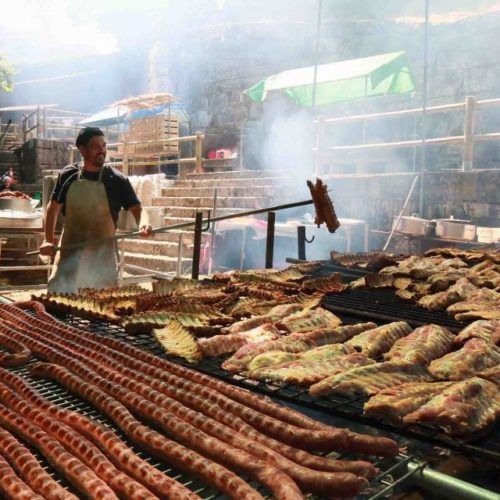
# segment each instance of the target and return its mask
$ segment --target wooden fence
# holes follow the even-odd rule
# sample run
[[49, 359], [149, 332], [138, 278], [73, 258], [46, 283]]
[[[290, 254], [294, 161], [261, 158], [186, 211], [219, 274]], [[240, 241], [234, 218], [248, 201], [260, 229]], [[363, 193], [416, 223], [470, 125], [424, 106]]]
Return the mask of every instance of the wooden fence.
[[339, 125], [358, 122], [364, 124], [368, 121], [422, 115], [423, 109], [417, 108], [378, 113], [340, 117], [319, 117], [317, 122], [317, 130], [315, 154], [315, 170], [317, 175], [325, 174], [323, 165], [329, 161], [334, 161], [335, 153], [346, 152], [370, 152], [376, 150], [387, 150], [403, 148], [417, 148], [425, 145], [462, 144], [462, 170], [470, 170], [473, 166], [475, 144], [487, 141], [500, 141], [500, 132], [477, 134], [475, 132], [476, 111], [500, 106], [500, 99], [475, 100], [473, 96], [468, 96], [463, 103], [458, 103], [426, 107], [425, 111], [426, 115], [445, 112], [460, 111], [465, 111], [463, 130], [463, 134], [451, 136], [391, 142], [369, 143], [329, 146], [327, 142], [330, 126]]

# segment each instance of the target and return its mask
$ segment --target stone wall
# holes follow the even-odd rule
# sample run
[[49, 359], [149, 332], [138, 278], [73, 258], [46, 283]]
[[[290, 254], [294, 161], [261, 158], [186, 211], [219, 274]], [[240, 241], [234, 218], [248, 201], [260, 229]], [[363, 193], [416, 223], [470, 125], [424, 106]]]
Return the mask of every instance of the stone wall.
[[[497, 225], [500, 226], [500, 170], [479, 170], [467, 172], [449, 170], [426, 173], [424, 180], [424, 200], [422, 217], [430, 219], [435, 218], [447, 218], [452, 215], [456, 218], [477, 219], [497, 219]], [[325, 178], [339, 216], [366, 220], [372, 229], [389, 231], [394, 216], [397, 216], [403, 205], [414, 178], [414, 174], [379, 174], [361, 175], [335, 175]], [[408, 215], [418, 212], [419, 198], [418, 183], [403, 215]]]

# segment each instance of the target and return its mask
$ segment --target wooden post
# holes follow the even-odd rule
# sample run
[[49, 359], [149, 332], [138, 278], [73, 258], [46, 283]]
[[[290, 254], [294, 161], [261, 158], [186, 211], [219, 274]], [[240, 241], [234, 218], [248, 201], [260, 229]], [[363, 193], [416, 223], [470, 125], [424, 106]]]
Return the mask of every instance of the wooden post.
[[315, 175], [318, 176], [322, 174], [322, 157], [323, 159], [322, 149], [325, 143], [324, 141], [325, 133], [325, 118], [318, 115], [317, 120], [316, 139], [315, 162]]
[[46, 139], [47, 137], [47, 118], [46, 107], [43, 107], [42, 110], [42, 138]]
[[195, 154], [196, 162], [195, 173], [203, 173], [202, 154], [202, 152], [203, 136], [201, 132], [197, 131], [196, 133], [195, 146]]
[[194, 233], [194, 243], [192, 263], [192, 276], [191, 276], [193, 280], [198, 280], [199, 276], [200, 257], [201, 251], [201, 242], [202, 226], [203, 212], [196, 212], [195, 224]]
[[301, 260], [306, 260], [306, 227], [304, 226], [299, 226], [297, 227], [298, 249], [298, 259]]
[[467, 96], [465, 102], [464, 136], [464, 142], [463, 157], [462, 170], [471, 170], [473, 167], [474, 145], [474, 110], [475, 104], [473, 96]]
[[273, 266], [274, 245], [275, 227], [275, 223], [276, 213], [271, 211], [272, 212], [268, 212], [267, 228], [266, 249], [266, 253], [265, 268], [270, 270]]

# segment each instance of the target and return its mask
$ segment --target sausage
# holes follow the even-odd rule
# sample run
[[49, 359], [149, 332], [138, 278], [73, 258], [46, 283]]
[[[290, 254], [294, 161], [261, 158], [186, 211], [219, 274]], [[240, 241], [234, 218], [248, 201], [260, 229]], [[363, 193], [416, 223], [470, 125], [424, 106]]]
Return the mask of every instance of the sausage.
[[0, 405], [0, 425], [8, 430], [39, 450], [51, 465], [74, 485], [77, 490], [81, 492], [84, 496], [97, 500], [117, 500], [117, 496], [94, 472], [75, 457], [68, 452], [53, 438], [33, 423], [2, 405]]
[[[0, 456], [0, 460], [4, 457], [11, 463], [18, 474], [34, 492], [49, 500], [78, 500], [78, 498], [64, 488], [52, 478], [40, 464], [33, 454], [9, 432], [0, 427], [0, 449], [3, 457]], [[2, 482], [4, 478], [1, 472]]]
[[[211, 399], [225, 410], [238, 415], [245, 421], [259, 430], [291, 445], [308, 450], [322, 451], [357, 452], [390, 456], [397, 454], [397, 443], [390, 439], [357, 434], [345, 429], [339, 429], [324, 425], [320, 431], [306, 431], [262, 414], [222, 396], [218, 393], [200, 384], [195, 384], [186, 380], [155, 369], [152, 365], [155, 360], [166, 361], [161, 358], [151, 355], [147, 355], [152, 364], [143, 363], [127, 355], [118, 353], [114, 351], [113, 358], [140, 372], [153, 376], [178, 387], [192, 391], [202, 397]], [[63, 335], [72, 341], [84, 345], [93, 346], [104, 352], [102, 344], [106, 344], [109, 339], [101, 336], [91, 336], [99, 342], [88, 339], [89, 335], [76, 334], [59, 325], [53, 325], [57, 332]], [[0, 315], [5, 314], [4, 310], [0, 308]], [[137, 352], [144, 353], [138, 349], [133, 348]], [[33, 317], [31, 323], [36, 323]], [[125, 343], [117, 342], [128, 347]]]
[[106, 426], [100, 424], [76, 412], [60, 408], [42, 397], [21, 377], [9, 371], [0, 368], [0, 379], [25, 399], [38, 408], [70, 426], [105, 451], [115, 465], [141, 483], [158, 496], [172, 499], [193, 500], [200, 500], [198, 496], [176, 481], [160, 471], [138, 456], [113, 432]]
[[22, 365], [28, 362], [31, 356], [31, 351], [25, 347], [25, 346], [3, 334], [0, 334], [0, 345], [7, 348], [11, 349], [14, 353], [0, 353], [0, 366], [9, 367], [13, 367]]
[[[133, 417], [131, 413], [120, 403], [103, 391], [76, 376], [64, 367], [45, 363], [37, 363], [31, 369], [31, 374], [36, 377], [49, 378], [55, 380], [71, 392], [80, 396], [91, 403], [114, 422], [128, 436], [149, 452], [183, 469], [194, 473], [235, 499], [249, 499], [262, 500], [262, 496], [255, 491], [243, 480], [225, 468], [168, 439], [161, 434], [143, 425]], [[44, 348], [45, 352], [51, 348]]]
[[0, 454], [0, 492], [9, 500], [43, 500], [43, 497], [37, 494], [23, 481], [16, 474], [6, 459]]
[[158, 498], [141, 485], [116, 468], [99, 449], [90, 442], [68, 426], [35, 408], [28, 402], [20, 397], [6, 386], [0, 382], [0, 402], [11, 409], [32, 422], [61, 443], [66, 449], [85, 464], [92, 470], [120, 496], [132, 500], [153, 500]]

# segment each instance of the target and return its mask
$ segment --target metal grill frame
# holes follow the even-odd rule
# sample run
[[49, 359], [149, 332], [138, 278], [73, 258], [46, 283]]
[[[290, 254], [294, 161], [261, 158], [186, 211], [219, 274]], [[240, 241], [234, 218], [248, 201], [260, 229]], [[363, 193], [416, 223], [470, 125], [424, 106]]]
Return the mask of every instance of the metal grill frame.
[[[121, 439], [139, 456], [150, 464], [185, 486], [205, 500], [227, 500], [227, 497], [212, 487], [205, 484], [199, 479], [177, 469], [145, 452], [132, 443], [114, 423], [96, 409], [89, 403], [77, 396], [72, 394], [52, 380], [34, 378], [28, 373], [31, 363], [20, 367], [8, 369], [20, 376], [46, 399], [62, 408], [78, 412], [109, 428]], [[399, 454], [395, 459], [372, 460], [379, 473], [362, 493], [355, 498], [359, 500], [374, 500], [378, 498], [388, 498], [396, 489], [409, 481], [411, 477], [428, 465], [420, 460], [414, 455]], [[74, 326], [103, 335], [109, 335], [122, 339], [126, 337], [128, 342], [138, 347], [147, 347], [140, 339], [126, 334], [120, 327], [99, 322], [90, 322], [74, 316], [68, 316], [64, 319]], [[38, 450], [23, 442], [26, 447], [31, 451], [45, 470], [58, 482], [74, 494], [79, 495], [75, 488], [52, 468]], [[241, 475], [246, 481], [266, 498], [271, 498], [265, 488], [257, 482]], [[408, 470], [406, 464], [411, 461], [419, 464], [414, 470]], [[328, 455], [340, 459], [347, 459], [352, 458], [334, 453]], [[309, 499], [318, 499], [322, 497], [308, 495]], [[117, 334], [120, 329], [122, 335]], [[5, 350], [0, 347], [0, 352]]]
[[498, 425], [490, 433], [475, 435], [475, 439], [467, 440], [449, 436], [438, 429], [422, 424], [418, 424], [402, 427], [388, 421], [367, 417], [363, 412], [363, 405], [369, 399], [365, 396], [349, 397], [335, 394], [319, 398], [310, 395], [307, 387], [291, 384], [280, 385], [249, 379], [241, 375], [228, 372], [221, 368], [224, 357], [202, 359], [198, 364], [194, 365], [183, 359], [166, 355], [161, 347], [151, 334], [145, 333], [133, 335], [125, 332], [121, 326], [109, 324], [104, 322], [85, 320], [73, 315], [66, 315], [59, 318], [78, 328], [91, 330], [95, 333], [116, 338], [169, 360], [191, 368], [238, 386], [293, 404], [328, 415], [344, 417], [363, 424], [402, 436], [466, 454], [494, 461], [500, 463], [500, 429]]

